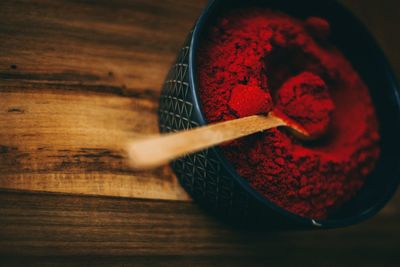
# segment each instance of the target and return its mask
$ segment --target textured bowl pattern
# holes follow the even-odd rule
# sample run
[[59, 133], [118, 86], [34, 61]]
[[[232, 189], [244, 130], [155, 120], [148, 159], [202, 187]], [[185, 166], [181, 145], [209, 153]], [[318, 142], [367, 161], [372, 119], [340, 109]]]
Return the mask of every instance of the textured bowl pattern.
[[[193, 154], [187, 155], [171, 163], [171, 165], [179, 180], [183, 186], [195, 200], [207, 206], [206, 208], [224, 215], [245, 217], [249, 210], [249, 195], [229, 176], [217, 155], [217, 149], [208, 149]], [[190, 33], [179, 53], [176, 61], [172, 66], [168, 74], [160, 96], [159, 119], [160, 132], [164, 133], [185, 130], [200, 126], [199, 117], [201, 111], [196, 109], [193, 103], [193, 94], [189, 79], [189, 59], [191, 35]]]

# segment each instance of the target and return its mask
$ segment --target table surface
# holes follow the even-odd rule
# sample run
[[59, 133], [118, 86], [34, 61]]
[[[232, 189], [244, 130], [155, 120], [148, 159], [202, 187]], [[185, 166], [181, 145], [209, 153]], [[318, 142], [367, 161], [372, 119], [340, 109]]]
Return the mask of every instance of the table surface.
[[[21, 266], [31, 265], [48, 266], [75, 266], [93, 264], [100, 266], [187, 266], [240, 266], [244, 265], [321, 266], [352, 265], [375, 266], [399, 266], [400, 224], [400, 194], [377, 216], [366, 223], [345, 229], [311, 232], [254, 232], [235, 229], [220, 222], [196, 206], [180, 186], [169, 166], [146, 172], [133, 172], [127, 166], [123, 145], [127, 140], [158, 132], [156, 110], [161, 86], [168, 69], [185, 37], [205, 4], [206, 0], [144, 0], [90, 1], [78, 0], [74, 1], [0, 1], [0, 265]], [[371, 1], [343, 0], [369, 27], [387, 54], [397, 74], [400, 75], [400, 38], [395, 33], [400, 25], [398, 14], [399, 2], [392, 0]]]

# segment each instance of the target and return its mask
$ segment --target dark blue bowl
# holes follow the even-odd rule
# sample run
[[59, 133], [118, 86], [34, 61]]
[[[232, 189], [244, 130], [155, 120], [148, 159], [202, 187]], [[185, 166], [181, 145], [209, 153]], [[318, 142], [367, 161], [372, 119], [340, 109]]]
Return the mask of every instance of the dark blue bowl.
[[306, 0], [267, 0], [261, 1], [241, 0], [216, 0], [210, 2], [195, 25], [194, 29], [189, 35], [167, 77], [160, 100], [159, 117], [160, 131], [164, 133], [185, 130], [207, 124], [198, 95], [197, 66], [197, 48], [207, 28], [223, 10], [252, 6], [261, 6], [285, 12], [295, 17], [304, 18], [311, 16], [319, 16], [327, 19], [331, 24], [333, 42], [347, 57], [369, 87], [380, 123], [381, 142], [382, 154], [375, 170], [366, 180], [364, 187], [354, 198], [325, 220], [315, 220], [298, 216], [279, 207], [257, 192], [245, 179], [238, 175], [233, 166], [226, 160], [218, 147], [212, 148], [183, 157], [171, 163], [182, 185], [196, 201], [208, 210], [231, 222], [243, 225], [276, 228], [304, 228], [314, 229], [342, 227], [358, 223], [375, 215], [393, 195], [399, 182], [400, 172], [399, 164], [400, 128], [399, 91], [393, 74], [382, 52], [368, 31], [355, 16], [335, 1]]

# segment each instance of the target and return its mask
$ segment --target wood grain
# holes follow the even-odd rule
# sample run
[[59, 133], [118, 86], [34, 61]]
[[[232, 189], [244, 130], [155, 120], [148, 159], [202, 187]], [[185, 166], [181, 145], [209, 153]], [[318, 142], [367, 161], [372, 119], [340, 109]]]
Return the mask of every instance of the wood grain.
[[132, 197], [181, 200], [190, 200], [181, 188], [168, 166], [149, 172], [131, 172], [126, 163], [126, 155], [121, 148], [127, 140], [140, 136], [158, 132], [156, 112], [159, 91], [169, 67], [192, 24], [203, 6], [205, 1], [182, 3], [176, 7], [173, 1], [138, 1], [131, 3], [116, 0], [111, 4], [106, 1], [87, 2], [83, 1], [22, 1], [18, 2], [0, 1], [0, 160], [0, 188]]
[[[129, 139], [158, 132], [156, 113], [159, 91], [167, 71], [186, 35], [205, 4], [206, 0], [194, 1], [158, 1], [136, 0], [131, 2], [120, 0], [111, 2], [102, 1], [0, 1], [0, 188], [71, 193], [179, 200], [190, 200], [178, 184], [171, 170], [167, 167], [148, 172], [133, 172], [129, 170], [121, 145]], [[384, 5], [365, 4], [355, 0], [343, 1], [355, 9], [365, 20], [392, 57], [397, 58], [397, 47], [392, 45], [386, 20], [374, 15], [377, 9], [389, 14], [391, 1], [384, 0]], [[396, 16], [392, 15], [389, 19], [393, 23]], [[385, 35], [379, 29], [384, 29]]]
[[[165, 167], [146, 172], [133, 172], [128, 167], [123, 147], [126, 142], [138, 135], [158, 131], [155, 114], [156, 104], [148, 100], [106, 94], [65, 92], [61, 93], [46, 89], [39, 93], [32, 91], [19, 92], [18, 90], [0, 93], [2, 97], [0, 103], [1, 110], [0, 117], [0, 187], [5, 188], [103, 195], [123, 196], [128, 197], [189, 200], [187, 194], [183, 191], [169, 168]], [[143, 115], [146, 119], [140, 119]]]
[[[377, 217], [358, 226], [332, 231], [311, 232], [261, 233], [232, 228], [210, 216], [191, 202], [178, 184], [168, 166], [149, 172], [134, 172], [128, 169], [120, 145], [124, 140], [157, 132], [156, 114], [160, 87], [170, 64], [206, 0], [133, 0], [99, 1], [77, 0], [70, 1], [21, 0], [17, 1], [0, 1], [0, 187], [8, 190], [0, 190], [0, 266], [244, 266], [400, 266], [399, 251], [400, 194]], [[376, 36], [394, 66], [396, 73], [400, 74], [399, 35], [393, 33], [398, 31], [400, 2], [393, 0], [341, 0], [360, 16]], [[121, 196], [130, 198], [39, 193], [30, 191], [46, 191], [79, 194]]]
[[[68, 196], [64, 195], [3, 192], [0, 196], [0, 255], [12, 263], [29, 264], [36, 262], [38, 266], [44, 262], [67, 266], [71, 262], [83, 264], [87, 261], [100, 266], [205, 266], [209, 265], [242, 266], [247, 262], [257, 266], [264, 266], [274, 263], [285, 266], [291, 266], [295, 263], [311, 266], [354, 266], [365, 263], [369, 266], [395, 266], [400, 263], [398, 256], [398, 241], [400, 237], [398, 226], [400, 211], [397, 205], [391, 204], [376, 218], [359, 226], [331, 231], [297, 232], [264, 232], [235, 229], [209, 216], [192, 203], [108, 198]], [[9, 255], [19, 255], [18, 259]]]

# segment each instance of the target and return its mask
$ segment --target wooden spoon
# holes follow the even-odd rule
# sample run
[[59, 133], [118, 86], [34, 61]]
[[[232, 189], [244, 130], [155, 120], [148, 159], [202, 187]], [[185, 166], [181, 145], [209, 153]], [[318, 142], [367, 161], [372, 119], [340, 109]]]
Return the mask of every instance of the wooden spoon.
[[186, 154], [196, 152], [222, 143], [280, 126], [287, 127], [298, 137], [304, 139], [312, 139], [313, 137], [304, 129], [293, 121], [281, 115], [276, 115], [273, 111], [266, 115], [256, 115], [209, 125], [191, 130], [154, 136], [132, 142], [127, 145], [130, 165], [135, 169], [147, 169], [157, 167]]

